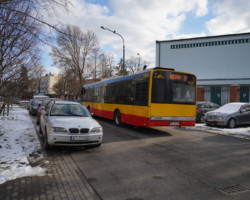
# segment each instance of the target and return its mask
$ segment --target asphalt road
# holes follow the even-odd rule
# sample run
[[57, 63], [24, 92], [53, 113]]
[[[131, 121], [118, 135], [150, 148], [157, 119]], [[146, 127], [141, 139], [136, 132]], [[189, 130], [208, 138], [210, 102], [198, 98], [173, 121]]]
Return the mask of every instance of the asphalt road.
[[110, 120], [97, 119], [103, 127], [104, 131], [104, 140], [101, 147], [71, 151], [71, 156], [80, 169], [84, 174], [91, 185], [103, 200], [164, 200], [196, 200], [211, 199], [220, 200], [227, 199], [244, 200], [250, 199], [250, 141], [237, 138], [198, 131], [190, 131], [184, 128], [161, 128], [157, 129], [124, 127], [117, 127]]

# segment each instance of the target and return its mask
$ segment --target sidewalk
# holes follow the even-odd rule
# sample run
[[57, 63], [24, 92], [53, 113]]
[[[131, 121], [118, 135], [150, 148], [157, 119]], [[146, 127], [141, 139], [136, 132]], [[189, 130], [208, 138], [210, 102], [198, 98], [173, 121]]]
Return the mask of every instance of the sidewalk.
[[[2, 142], [0, 147], [1, 155], [0, 165], [1, 169], [4, 169], [6, 164], [13, 163], [14, 169], [13, 173], [21, 169], [21, 173], [25, 174], [27, 170], [25, 166], [33, 165], [34, 169], [38, 164], [40, 168], [46, 169], [46, 173], [44, 175], [36, 174], [39, 176], [32, 175], [14, 179], [0, 184], [0, 199], [3, 200], [96, 200], [100, 199], [88, 182], [84, 175], [67, 152], [57, 151], [54, 155], [43, 158], [34, 163], [27, 163], [26, 155], [29, 159], [30, 154], [31, 156], [29, 149], [35, 150], [40, 149], [39, 144], [38, 137], [36, 137], [36, 129], [25, 110], [21, 110], [17, 108], [12, 111], [12, 115], [7, 118], [0, 118], [0, 134], [0, 142]], [[20, 156], [16, 158], [13, 156], [19, 153], [20, 151]], [[31, 144], [27, 143], [27, 137]], [[32, 147], [36, 144], [36, 148]], [[21, 168], [17, 168], [19, 164]]]
[[69, 155], [58, 155], [54, 157], [48, 158], [48, 162], [41, 164], [47, 168], [48, 175], [43, 176], [39, 176], [25, 177], [6, 182], [0, 185], [0, 199], [3, 200], [95, 200], [100, 199], [96, 194], [92, 188], [88, 183], [86, 179]]

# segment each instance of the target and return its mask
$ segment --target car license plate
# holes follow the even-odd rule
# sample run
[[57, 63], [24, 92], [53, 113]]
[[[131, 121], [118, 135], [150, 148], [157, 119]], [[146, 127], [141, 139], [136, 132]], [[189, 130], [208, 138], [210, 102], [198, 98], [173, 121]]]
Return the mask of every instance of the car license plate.
[[87, 141], [90, 139], [86, 136], [71, 136], [70, 139], [72, 141]]
[[178, 126], [179, 124], [179, 122], [170, 122], [170, 125], [174, 126]]

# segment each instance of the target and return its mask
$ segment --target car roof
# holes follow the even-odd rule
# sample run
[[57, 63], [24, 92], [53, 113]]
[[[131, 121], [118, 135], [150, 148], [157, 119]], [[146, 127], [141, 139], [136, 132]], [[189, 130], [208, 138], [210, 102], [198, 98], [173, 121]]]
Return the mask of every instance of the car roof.
[[58, 100], [51, 100], [56, 104], [71, 104], [82, 105], [80, 103], [72, 101], [68, 101]]
[[238, 102], [231, 102], [233, 103], [228, 103], [228, 104], [241, 105], [249, 104], [250, 103]]
[[[207, 101], [198, 101], [195, 103], [200, 103], [198, 104], [205, 103], [212, 103], [214, 102]], [[214, 103], [214, 104], [215, 104], [216, 103]]]

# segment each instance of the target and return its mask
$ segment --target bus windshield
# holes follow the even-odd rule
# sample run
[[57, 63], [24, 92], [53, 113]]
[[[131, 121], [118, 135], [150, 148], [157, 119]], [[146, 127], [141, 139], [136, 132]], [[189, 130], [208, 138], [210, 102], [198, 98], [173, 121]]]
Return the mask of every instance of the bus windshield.
[[162, 71], [155, 71], [153, 75], [152, 96], [152, 103], [158, 103], [179, 104], [195, 104], [196, 98], [196, 80], [195, 76], [188, 74], [184, 74], [176, 72]]

